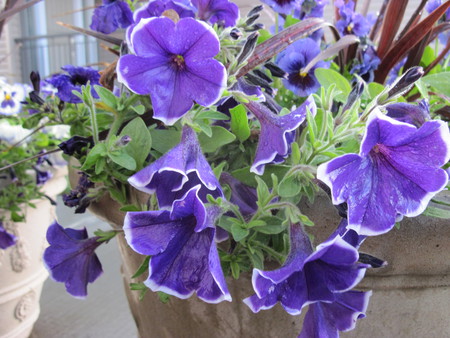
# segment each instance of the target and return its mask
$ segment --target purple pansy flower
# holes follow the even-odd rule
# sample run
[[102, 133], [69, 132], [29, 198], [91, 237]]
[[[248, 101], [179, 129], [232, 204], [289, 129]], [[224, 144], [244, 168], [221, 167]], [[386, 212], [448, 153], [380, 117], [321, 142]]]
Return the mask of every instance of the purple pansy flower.
[[73, 103], [82, 103], [81, 99], [72, 93], [73, 90], [81, 92], [81, 86], [86, 85], [89, 81], [92, 87], [91, 92], [94, 97], [99, 98], [93, 86], [95, 85], [99, 85], [100, 75], [98, 71], [92, 68], [86, 67], [77, 67], [68, 65], [60, 68], [68, 73], [68, 75], [64, 74], [57, 74], [46, 80], [50, 84], [55, 87], [58, 91], [56, 94], [62, 101]]
[[299, 11], [296, 11], [295, 16], [302, 20], [312, 17], [322, 18], [324, 13], [324, 7], [330, 2], [327, 0], [303, 0]]
[[450, 134], [447, 124], [441, 121], [427, 121], [418, 129], [410, 124], [399, 122], [382, 114], [378, 110], [370, 115], [365, 134], [359, 154], [347, 154], [334, 159], [318, 167], [317, 178], [323, 181], [331, 188], [333, 204], [348, 203], [348, 228], [353, 229], [362, 235], [378, 235], [389, 231], [394, 225], [399, 214], [411, 217], [416, 216], [424, 211], [430, 199], [438, 192], [444, 188], [448, 180], [447, 172], [439, 168], [450, 160]]
[[149, 276], [145, 283], [152, 291], [161, 291], [183, 299], [188, 298], [195, 292], [199, 298], [209, 303], [217, 303], [224, 300], [231, 301], [221, 266], [214, 238], [216, 230], [214, 226], [215, 219], [221, 214], [216, 206], [206, 208], [198, 195], [200, 188], [200, 184], [191, 189], [179, 200], [174, 201], [172, 212], [162, 211], [128, 212], [125, 218], [124, 225], [125, 238], [132, 249], [141, 254], [152, 256], [149, 266]]
[[417, 127], [421, 126], [427, 121], [431, 119], [430, 114], [429, 105], [426, 99], [420, 101], [418, 105], [409, 104], [404, 102], [390, 104], [385, 106], [387, 113], [386, 115], [399, 121], [411, 124]]
[[15, 235], [11, 234], [8, 232], [6, 230], [3, 226], [3, 224], [0, 220], [0, 249], [5, 249], [9, 247], [14, 245], [17, 241], [17, 237]]
[[171, 207], [174, 200], [180, 198], [190, 189], [198, 184], [202, 185], [199, 194], [202, 201], [206, 201], [206, 196], [209, 194], [216, 198], [223, 195], [220, 185], [209, 165], [202, 152], [195, 132], [189, 127], [185, 126], [182, 133], [181, 142], [163, 156], [148, 166], [132, 176], [127, 180], [131, 185], [140, 190], [150, 194], [155, 192], [158, 199], [159, 208]]
[[68, 293], [77, 298], [84, 298], [87, 294], [87, 284], [92, 283], [103, 273], [100, 261], [95, 253], [95, 249], [103, 243], [97, 241], [99, 237], [88, 238], [86, 229], [79, 230], [68, 228], [64, 228], [55, 221], [48, 229], [47, 234], [47, 240], [50, 245], [44, 252], [44, 261], [53, 279], [59, 282], [64, 282]]
[[362, 77], [366, 82], [372, 82], [374, 78], [374, 72], [378, 67], [381, 61], [377, 55], [375, 50], [372, 46], [368, 46], [362, 53], [362, 60], [355, 64], [350, 71], [351, 75], [355, 73]]
[[303, 329], [297, 338], [339, 338], [339, 331], [349, 331], [354, 329], [357, 320], [365, 317], [365, 313], [368, 305], [369, 299], [372, 293], [371, 291], [366, 292], [350, 290], [342, 293], [335, 293], [335, 299], [332, 303], [326, 302], [319, 302], [308, 305], [310, 306], [303, 322]]
[[192, 0], [192, 4], [197, 8], [197, 17], [202, 20], [210, 23], [211, 25], [216, 23], [222, 26], [227, 27], [234, 26], [239, 18], [239, 10], [237, 5], [227, 0]]
[[92, 22], [90, 26], [91, 29], [105, 34], [109, 34], [113, 32], [119, 28], [126, 28], [133, 23], [133, 14], [127, 2], [119, 0], [103, 0], [103, 4], [95, 9], [92, 18]]
[[339, 10], [339, 14], [341, 18], [336, 23], [336, 27], [341, 34], [342, 35], [354, 34], [359, 37], [362, 37], [368, 35], [376, 17], [372, 16], [368, 16], [367, 18], [360, 14], [354, 11], [355, 7], [355, 3], [351, 0], [347, 3], [343, 0], [336, 0], [335, 5]]
[[165, 17], [142, 19], [132, 31], [129, 42], [137, 55], [125, 55], [120, 58], [117, 65], [118, 79], [134, 92], [142, 95], [150, 94], [154, 112], [154, 117], [169, 125], [173, 124], [186, 113], [193, 106], [194, 102], [204, 106], [209, 106], [219, 99], [223, 90], [226, 86], [226, 71], [224, 66], [213, 58], [220, 51], [220, 44], [217, 36], [210, 26], [206, 24], [191, 18], [184, 18], [175, 23], [170, 19]]
[[22, 101], [24, 101], [26, 96], [26, 89], [23, 85], [19, 84], [10, 85], [0, 80], [0, 115], [15, 115], [20, 113], [22, 105]]
[[287, 115], [280, 116], [275, 114], [265, 106], [256, 102], [250, 102], [246, 104], [247, 108], [254, 114], [259, 121], [261, 126], [261, 131], [254, 161], [250, 171], [262, 176], [266, 164], [273, 163], [281, 163], [290, 154], [290, 146], [293, 142], [295, 138], [295, 131], [306, 118], [306, 115], [309, 109], [311, 114], [315, 115], [317, 107], [311, 95], [302, 105]]
[[[430, 13], [432, 12], [440, 6], [442, 5], [443, 1], [441, 0], [431, 0], [427, 2], [426, 9], [429, 14]], [[438, 35], [440, 36], [439, 37], [439, 41], [443, 44], [447, 44], [447, 42], [450, 36], [450, 32], [448, 30]], [[441, 18], [440, 21], [449, 21], [450, 19], [450, 7]]]
[[290, 14], [292, 11], [300, 8], [302, 1], [303, 0], [260, 0], [264, 3], [271, 7], [275, 12], [283, 14]]
[[310, 38], [305, 38], [295, 42], [279, 55], [276, 61], [279, 67], [288, 73], [288, 78], [283, 81], [284, 86], [299, 96], [305, 97], [316, 92], [320, 85], [314, 74], [315, 68], [328, 68], [329, 66], [328, 62], [321, 61], [317, 62], [308, 72], [303, 72], [303, 70], [309, 63], [315, 57], [321, 52], [320, 48], [317, 42]]
[[317, 302], [335, 302], [339, 296], [335, 294], [346, 292], [358, 284], [363, 277], [368, 266], [369, 265], [358, 263], [359, 255], [357, 249], [339, 235], [334, 236], [318, 246], [314, 253], [308, 236], [298, 224], [293, 224], [291, 228], [291, 251], [282, 267], [276, 270], [270, 271], [253, 270], [252, 284], [256, 294], [243, 300], [255, 314], [262, 309], [271, 309], [278, 301], [290, 315], [299, 315], [303, 307], [309, 304]]

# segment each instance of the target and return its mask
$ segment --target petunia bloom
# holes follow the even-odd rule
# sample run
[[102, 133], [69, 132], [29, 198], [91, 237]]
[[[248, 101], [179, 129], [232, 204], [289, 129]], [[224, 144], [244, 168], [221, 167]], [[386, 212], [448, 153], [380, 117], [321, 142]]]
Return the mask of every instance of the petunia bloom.
[[132, 249], [141, 254], [152, 256], [149, 265], [149, 277], [144, 283], [153, 291], [160, 291], [184, 299], [189, 298], [195, 291], [199, 298], [209, 303], [218, 303], [224, 300], [231, 301], [222, 270], [214, 238], [216, 230], [213, 223], [219, 214], [216, 206], [206, 208], [198, 195], [201, 185], [197, 185], [188, 191], [181, 199], [174, 201], [172, 213], [166, 210], [158, 211], [128, 212], [125, 218], [124, 225], [125, 238]]
[[317, 42], [310, 38], [306, 38], [296, 41], [291, 45], [278, 56], [276, 62], [279, 67], [288, 73], [288, 78], [283, 81], [284, 86], [298, 96], [304, 97], [316, 92], [320, 86], [318, 81], [314, 74], [315, 68], [328, 68], [329, 64], [323, 60], [318, 62], [307, 72], [302, 71], [320, 52], [320, 48]]
[[417, 105], [402, 102], [390, 104], [385, 106], [387, 113], [386, 115], [396, 120], [414, 125], [414, 126], [419, 127], [427, 121], [431, 119], [430, 114], [429, 105], [426, 99], [423, 100]]
[[8, 232], [7, 231], [3, 226], [3, 224], [0, 220], [0, 249], [5, 249], [15, 244], [17, 240], [17, 237], [14, 235]]
[[287, 115], [280, 116], [275, 114], [262, 104], [255, 102], [250, 102], [246, 105], [259, 121], [261, 126], [261, 131], [254, 161], [252, 166], [251, 171], [262, 176], [266, 164], [273, 163], [281, 163], [290, 154], [290, 147], [295, 138], [295, 131], [305, 119], [308, 111], [315, 116], [317, 107], [311, 95], [302, 105]]
[[163, 156], [148, 166], [129, 178], [128, 182], [135, 188], [150, 194], [156, 192], [158, 203], [160, 208], [171, 207], [173, 201], [180, 198], [189, 190], [200, 183], [201, 187], [199, 193], [201, 199], [206, 202], [206, 195], [210, 194], [216, 198], [223, 195], [220, 185], [209, 165], [202, 152], [195, 132], [189, 127], [185, 126], [182, 133], [181, 142]]
[[308, 236], [303, 231], [299, 225], [295, 224], [291, 226], [291, 251], [282, 267], [276, 270], [270, 271], [253, 270], [252, 284], [256, 294], [243, 300], [253, 312], [272, 308], [278, 301], [290, 315], [297, 315], [301, 313], [302, 308], [309, 304], [317, 302], [335, 302], [339, 294], [348, 291], [358, 284], [363, 277], [368, 266], [369, 265], [358, 263], [359, 254], [356, 248], [339, 235], [332, 237], [325, 242], [317, 246], [316, 251], [313, 252]]
[[102, 266], [95, 252], [98, 246], [103, 243], [97, 241], [98, 237], [89, 238], [86, 229], [79, 230], [68, 228], [64, 228], [55, 221], [48, 229], [47, 234], [47, 240], [50, 245], [45, 251], [43, 259], [53, 279], [59, 282], [64, 282], [68, 293], [77, 298], [84, 298], [87, 294], [87, 283], [93, 283], [102, 273]]
[[95, 9], [92, 18], [92, 22], [90, 26], [91, 29], [105, 34], [109, 34], [115, 31], [119, 28], [126, 28], [133, 23], [133, 14], [127, 2], [119, 0], [103, 0], [103, 4]]
[[324, 337], [331, 338], [339, 338], [339, 331], [349, 331], [354, 329], [358, 319], [364, 318], [370, 298], [373, 292], [369, 291], [365, 292], [351, 290], [343, 293], [335, 293], [335, 299], [332, 303], [326, 302], [319, 302], [308, 305], [310, 306], [303, 322], [303, 328], [298, 338], [320, 338]]
[[165, 17], [142, 19], [133, 30], [128, 40], [136, 55], [125, 55], [120, 58], [117, 66], [118, 80], [123, 83], [134, 92], [142, 95], [150, 94], [154, 112], [153, 116], [168, 125], [172, 125], [179, 119], [188, 112], [195, 102], [204, 106], [209, 106], [218, 100], [226, 86], [226, 71], [224, 66], [214, 58], [220, 50], [220, 44], [217, 36], [210, 26], [206, 24], [191, 18], [182, 18], [176, 23]]
[[427, 121], [418, 129], [410, 124], [399, 122], [382, 114], [378, 109], [369, 118], [359, 154], [346, 154], [323, 164], [318, 167], [317, 178], [325, 183], [331, 188], [333, 204], [348, 203], [348, 228], [353, 229], [361, 235], [377, 235], [385, 233], [394, 226], [397, 216], [416, 216], [423, 212], [431, 198], [438, 192], [444, 188], [448, 181], [448, 174], [440, 167], [450, 160], [450, 134], [447, 124], [441, 121]]
[[202, 20], [210, 23], [211, 25], [216, 23], [224, 27], [229, 27], [235, 25], [239, 17], [239, 11], [238, 6], [234, 3], [227, 0], [192, 0], [192, 4], [197, 8], [197, 17]]
[[59, 91], [55, 94], [63, 101], [71, 103], [80, 103], [82, 102], [80, 98], [72, 93], [72, 91], [76, 91], [81, 92], [81, 86], [88, 84], [89, 81], [92, 87], [91, 92], [94, 97], [99, 98], [93, 86], [95, 85], [99, 85], [100, 75], [98, 71], [92, 68], [86, 67], [77, 67], [68, 65], [60, 68], [69, 74], [58, 74], [53, 76], [45, 81], [55, 87]]

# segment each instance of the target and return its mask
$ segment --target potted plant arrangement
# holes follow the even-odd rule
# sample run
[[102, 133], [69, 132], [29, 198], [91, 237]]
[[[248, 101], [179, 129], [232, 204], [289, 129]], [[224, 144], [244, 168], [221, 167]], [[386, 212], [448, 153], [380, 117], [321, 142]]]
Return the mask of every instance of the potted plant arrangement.
[[[67, 291], [75, 297], [86, 297], [88, 283], [94, 282], [103, 270], [94, 249], [116, 236], [122, 253], [124, 277], [130, 306], [141, 337], [243, 337], [262, 336], [337, 337], [340, 332], [353, 330], [358, 322], [355, 335], [407, 336], [421, 331], [443, 336], [450, 328], [437, 323], [444, 317], [429, 318], [429, 308], [416, 305], [430, 298], [445, 311], [449, 298], [449, 266], [444, 256], [448, 247], [450, 130], [447, 41], [450, 2], [423, 1], [401, 31], [400, 26], [408, 1], [385, 2], [378, 16], [367, 14], [367, 1], [358, 2], [362, 13], [356, 11], [354, 1], [263, 1], [277, 13], [274, 27], [265, 29], [258, 21], [262, 4], [241, 16], [237, 6], [227, 0], [185, 2], [156, 0], [147, 2], [105, 1], [94, 12], [91, 30], [65, 25], [113, 44], [117, 60], [101, 72], [88, 68], [69, 66], [45, 81], [58, 89], [50, 110], [71, 126], [71, 138], [59, 146], [72, 159], [72, 191], [64, 197], [65, 203], [82, 213], [88, 208], [113, 226], [110, 232], [96, 231], [90, 238], [87, 231], [65, 228], [56, 222], [48, 228], [44, 259], [54, 280], [65, 283]], [[336, 17], [333, 25], [322, 19], [325, 5], [334, 6]], [[123, 40], [107, 35], [120, 28], [126, 28]], [[41, 108], [35, 121], [48, 114]], [[425, 9], [429, 12], [422, 20], [419, 14]]]

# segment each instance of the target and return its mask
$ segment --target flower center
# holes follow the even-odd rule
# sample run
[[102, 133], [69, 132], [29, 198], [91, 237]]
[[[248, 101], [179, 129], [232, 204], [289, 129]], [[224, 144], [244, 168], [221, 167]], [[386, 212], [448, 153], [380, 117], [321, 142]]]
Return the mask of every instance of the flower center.
[[8, 93], [6, 94], [5, 95], [5, 100], [9, 100], [8, 101], [12, 99], [12, 96]]
[[299, 73], [299, 76], [303, 78], [307, 76], [308, 74], [308, 73], [301, 70]]
[[185, 67], [185, 61], [183, 56], [181, 55], [173, 55], [171, 59], [173, 65], [179, 70], [183, 70]]
[[354, 23], [350, 23], [347, 27], [348, 34], [349, 33], [351, 33], [353, 29], [354, 25]]
[[77, 86], [86, 85], [88, 81], [89, 80], [85, 77], [80, 75], [75, 75], [71, 77], [70, 81], [73, 85]]

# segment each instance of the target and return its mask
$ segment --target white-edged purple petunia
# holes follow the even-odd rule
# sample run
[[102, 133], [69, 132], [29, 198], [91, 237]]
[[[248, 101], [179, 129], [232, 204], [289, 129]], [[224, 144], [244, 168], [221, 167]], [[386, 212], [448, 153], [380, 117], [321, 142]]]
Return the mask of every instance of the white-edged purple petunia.
[[278, 301], [290, 315], [299, 315], [303, 307], [314, 302], [334, 302], [337, 298], [336, 293], [346, 292], [358, 284], [363, 277], [368, 266], [369, 265], [358, 263], [359, 255], [356, 248], [339, 235], [334, 235], [325, 242], [318, 245], [314, 253], [311, 244], [307, 235], [299, 225], [295, 224], [291, 226], [291, 250], [285, 263], [281, 268], [271, 271], [262, 271], [254, 268], [252, 282], [256, 294], [243, 300], [255, 314], [262, 309], [271, 309]]
[[295, 137], [295, 131], [305, 119], [308, 111], [313, 115], [315, 115], [317, 108], [312, 96], [309, 96], [303, 104], [289, 114], [281, 116], [275, 114], [267, 107], [260, 103], [251, 101], [245, 105], [256, 117], [260, 121], [261, 129], [258, 145], [254, 161], [250, 171], [262, 176], [266, 164], [275, 163], [281, 163], [289, 154], [291, 145], [294, 141]]
[[47, 240], [50, 245], [45, 251], [43, 256], [44, 262], [52, 277], [55, 281], [64, 283], [68, 293], [77, 298], [83, 298], [87, 296], [87, 283], [93, 283], [102, 273], [102, 266], [95, 252], [96, 248], [103, 243], [98, 241], [98, 237], [93, 237], [89, 238], [85, 228], [80, 230], [68, 228], [64, 228], [55, 221], [47, 230]]
[[276, 62], [279, 67], [289, 74], [287, 78], [283, 80], [284, 86], [298, 96], [304, 97], [316, 92], [320, 86], [320, 84], [314, 74], [315, 68], [328, 68], [330, 63], [323, 61], [319, 61], [306, 72], [304, 72], [304, 68], [321, 52], [319, 44], [311, 38], [305, 38], [296, 41], [278, 55]]
[[177, 23], [166, 17], [160, 17], [140, 20], [127, 40], [136, 55], [125, 55], [120, 58], [117, 66], [118, 80], [126, 85], [129, 89], [138, 94], [144, 95], [149, 94], [153, 105], [153, 116], [168, 125], [172, 125], [179, 119], [188, 112], [195, 102], [203, 106], [209, 106], [218, 100], [226, 86], [226, 71], [224, 66], [214, 58], [220, 50], [220, 42], [214, 30], [205, 23], [191, 18], [182, 18]]
[[91, 29], [105, 34], [109, 34], [114, 32], [119, 28], [126, 28], [133, 23], [133, 13], [130, 8], [129, 4], [125, 1], [119, 0], [103, 0], [103, 4], [96, 8], [95, 9], [92, 18], [92, 22], [90, 26]]
[[198, 195], [200, 184], [189, 190], [181, 199], [174, 202], [172, 213], [166, 210], [158, 211], [128, 212], [125, 218], [124, 225], [125, 238], [132, 249], [140, 254], [152, 256], [149, 265], [149, 276], [145, 283], [152, 291], [160, 291], [184, 299], [189, 298], [195, 291], [199, 298], [209, 303], [218, 303], [224, 300], [231, 301], [231, 297], [229, 293], [221, 266], [216, 244], [214, 239], [216, 230], [214, 226], [215, 219], [221, 214], [217, 206], [205, 207]]
[[317, 178], [325, 183], [331, 188], [333, 204], [348, 203], [348, 228], [353, 229], [361, 235], [377, 235], [385, 233], [393, 227], [398, 215], [411, 217], [416, 216], [423, 212], [431, 198], [445, 187], [448, 181], [448, 175], [441, 167], [450, 160], [450, 135], [448, 125], [441, 121], [427, 121], [419, 129], [412, 125], [397, 121], [383, 114], [377, 109], [370, 115], [359, 154], [346, 154], [323, 164], [318, 167]]
[[192, 4], [197, 8], [197, 17], [202, 20], [213, 24], [217, 23], [219, 25], [226, 27], [234, 26], [239, 18], [239, 10], [238, 6], [234, 3], [227, 0], [191, 0]]
[[349, 331], [354, 329], [358, 319], [364, 318], [372, 291], [364, 292], [351, 290], [343, 293], [335, 293], [335, 300], [332, 302], [317, 302], [309, 305], [308, 311], [303, 322], [303, 326], [298, 338], [339, 338], [339, 331]]
[[0, 249], [5, 249], [11, 246], [15, 245], [15, 244], [17, 241], [17, 237], [13, 234], [9, 233], [5, 228], [4, 229], [3, 222], [0, 221]]
[[181, 142], [156, 161], [132, 176], [127, 180], [131, 185], [137, 189], [150, 194], [156, 192], [159, 206], [161, 208], [171, 207], [174, 200], [179, 199], [190, 189], [199, 184], [201, 185], [199, 195], [202, 201], [206, 202], [206, 196], [209, 194], [216, 198], [224, 195], [217, 179], [211, 169], [201, 150], [196, 134], [190, 127], [185, 126], [182, 133]]
[[409, 104], [409, 103], [400, 102], [386, 105], [385, 108], [387, 112], [386, 115], [396, 120], [414, 125], [414, 126], [419, 127], [425, 123], [426, 121], [431, 119], [428, 101], [425, 99], [420, 101], [418, 105]]

